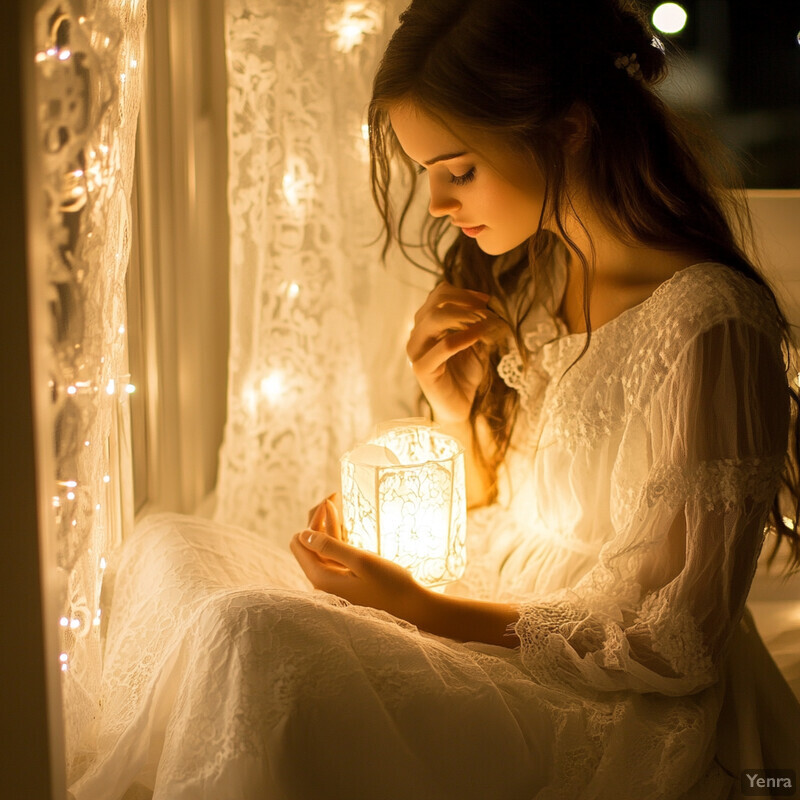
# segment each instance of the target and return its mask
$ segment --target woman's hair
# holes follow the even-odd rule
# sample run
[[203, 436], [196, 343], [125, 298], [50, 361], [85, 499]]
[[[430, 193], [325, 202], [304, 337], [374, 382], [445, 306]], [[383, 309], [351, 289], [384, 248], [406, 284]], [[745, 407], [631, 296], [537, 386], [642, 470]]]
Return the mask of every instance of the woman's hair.
[[[389, 109], [407, 102], [444, 123], [451, 119], [473, 130], [503, 136], [522, 157], [533, 158], [545, 177], [545, 200], [537, 232], [516, 250], [495, 258], [482, 252], [472, 238], [460, 236], [450, 244], [448, 219], [428, 217], [423, 226], [422, 245], [444, 279], [457, 286], [487, 292], [504, 301], [505, 313], [519, 343], [520, 325], [529, 308], [510, 310], [510, 296], [542, 297], [550, 290], [548, 266], [564, 247], [552, 231], [557, 231], [582, 264], [585, 287], [594, 261], [593, 247], [584, 254], [567, 235], [564, 224], [567, 211], [574, 213], [568, 196], [562, 126], [566, 114], [580, 103], [589, 118], [585, 153], [590, 167], [582, 177], [590, 202], [610, 230], [623, 242], [698, 254], [705, 260], [723, 263], [762, 286], [767, 285], [744, 248], [752, 242], [752, 229], [738, 171], [721, 145], [671, 111], [652, 88], [666, 75], [665, 53], [639, 6], [621, 0], [416, 0], [402, 15], [375, 77], [369, 115], [372, 192], [385, 226], [384, 257], [393, 238], [409, 256], [403, 229], [408, 220], [417, 181], [416, 167], [403, 152], [388, 121]], [[517, 410], [517, 394], [501, 381], [495, 368], [502, 354], [497, 347], [489, 351], [488, 368], [471, 410], [472, 431], [479, 416], [485, 417], [492, 434], [492, 453], [477, 451], [496, 487], [497, 468], [506, 455]], [[790, 545], [793, 566], [800, 565], [800, 534], [795, 530], [800, 514], [800, 427], [796, 423], [799, 398], [792, 385], [792, 443], [787, 455], [782, 491], [772, 507], [772, 521], [777, 537], [770, 564], [784, 538]], [[398, 215], [391, 200], [392, 162], [399, 158], [407, 174], [407, 193]], [[792, 349], [789, 323], [776, 302], [776, 313], [783, 332], [787, 370]], [[635, 53], [640, 72], [618, 67], [614, 61]], [[588, 348], [591, 335], [587, 290], [583, 302]]]

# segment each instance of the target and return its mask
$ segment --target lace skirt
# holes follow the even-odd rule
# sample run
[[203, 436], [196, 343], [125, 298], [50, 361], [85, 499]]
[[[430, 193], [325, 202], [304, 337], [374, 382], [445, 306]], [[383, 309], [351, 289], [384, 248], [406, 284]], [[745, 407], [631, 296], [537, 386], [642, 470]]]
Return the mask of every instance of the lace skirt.
[[625, 693], [584, 697], [538, 683], [523, 667], [517, 651], [476, 643], [462, 644], [426, 634], [382, 612], [352, 606], [324, 593], [311, 591], [290, 555], [248, 532], [190, 517], [164, 515], [147, 520], [127, 543], [117, 572], [107, 645], [101, 715], [94, 740], [85, 745], [96, 754], [90, 768], [69, 788], [77, 800], [153, 797], [157, 800], [247, 798], [360, 798], [443, 800], [607, 797], [626, 798], [727, 797], [732, 781], [714, 761], [722, 685], [685, 698]]

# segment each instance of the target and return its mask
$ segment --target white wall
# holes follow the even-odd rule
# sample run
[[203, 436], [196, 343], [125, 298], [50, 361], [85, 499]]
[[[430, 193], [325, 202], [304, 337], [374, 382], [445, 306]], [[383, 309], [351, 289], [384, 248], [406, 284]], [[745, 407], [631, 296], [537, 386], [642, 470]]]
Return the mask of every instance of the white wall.
[[747, 194], [753, 218], [759, 247], [768, 276], [773, 280], [792, 324], [800, 326], [800, 190], [752, 190]]

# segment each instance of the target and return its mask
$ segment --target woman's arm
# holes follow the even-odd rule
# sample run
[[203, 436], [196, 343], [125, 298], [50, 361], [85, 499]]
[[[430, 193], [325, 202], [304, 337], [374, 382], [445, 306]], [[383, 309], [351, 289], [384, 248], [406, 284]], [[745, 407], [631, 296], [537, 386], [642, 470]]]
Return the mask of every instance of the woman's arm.
[[519, 618], [519, 612], [516, 606], [510, 604], [479, 601], [461, 597], [444, 595], [423, 589], [427, 596], [423, 602], [417, 620], [408, 620], [419, 628], [431, 633], [460, 641], [474, 641], [514, 648], [520, 644], [519, 639], [513, 629]]
[[[407, 570], [373, 553], [353, 547], [343, 542], [337, 510], [331, 500], [325, 500], [325, 531], [308, 529], [292, 537], [291, 549], [305, 573], [315, 588], [335, 594], [355, 604], [380, 609], [409, 622], [430, 633], [462, 641], [477, 641], [515, 648], [520, 642], [511, 629], [519, 617], [516, 607], [508, 604], [479, 601], [439, 594], [423, 587], [415, 581]], [[321, 514], [315, 514], [312, 525], [321, 528]]]

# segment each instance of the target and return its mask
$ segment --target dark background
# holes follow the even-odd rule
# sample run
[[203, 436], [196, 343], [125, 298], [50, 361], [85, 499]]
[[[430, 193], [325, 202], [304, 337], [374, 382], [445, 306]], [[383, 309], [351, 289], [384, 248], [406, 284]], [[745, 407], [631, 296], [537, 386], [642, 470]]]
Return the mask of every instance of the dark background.
[[[672, 73], [660, 90], [671, 103], [690, 115], [699, 116], [739, 155], [746, 185], [750, 188], [800, 189], [800, 46], [797, 41], [800, 30], [800, 0], [683, 0], [679, 3], [687, 11], [688, 19], [684, 30], [677, 34], [658, 34], [666, 46]], [[646, 0], [642, 3], [651, 13], [661, 2]]]

